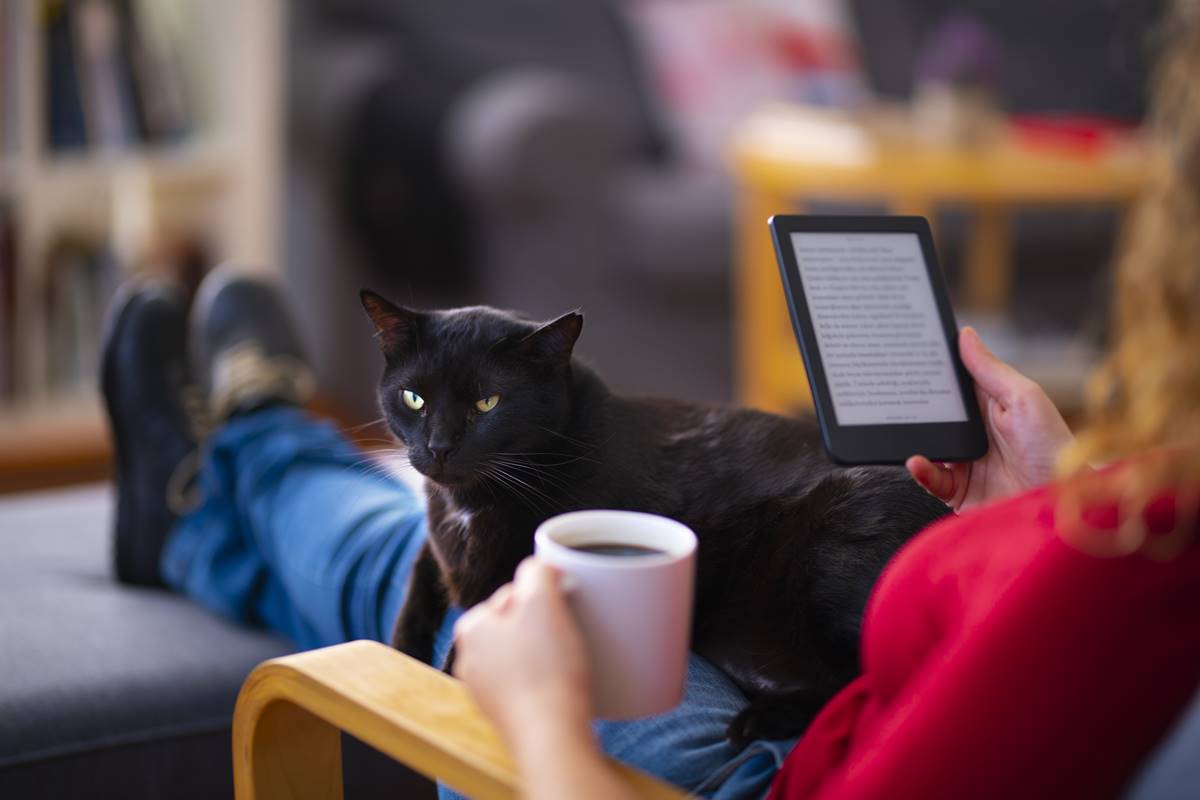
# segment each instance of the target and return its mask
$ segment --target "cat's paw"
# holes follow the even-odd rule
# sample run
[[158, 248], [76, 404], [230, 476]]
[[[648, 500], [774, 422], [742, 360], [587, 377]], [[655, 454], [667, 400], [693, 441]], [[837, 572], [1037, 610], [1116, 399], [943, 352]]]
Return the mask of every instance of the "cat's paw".
[[765, 697], [754, 700], [733, 719], [726, 731], [727, 738], [738, 751], [756, 740], [780, 740], [798, 737], [807, 727], [812, 717], [808, 702], [802, 703], [790, 698]]

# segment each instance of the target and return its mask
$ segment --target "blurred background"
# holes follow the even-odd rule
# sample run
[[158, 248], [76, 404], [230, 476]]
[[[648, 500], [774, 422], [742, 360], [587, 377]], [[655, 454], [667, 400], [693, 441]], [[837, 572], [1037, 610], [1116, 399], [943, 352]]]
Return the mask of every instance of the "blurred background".
[[1161, 1], [1094, 0], [440, 0], [0, 0], [0, 491], [103, 477], [108, 465], [107, 440], [96, 389], [103, 310], [120, 279], [143, 269], [166, 273], [193, 287], [210, 267], [228, 259], [283, 281], [323, 383], [321, 406], [348, 423], [372, 419], [379, 358], [356, 297], [362, 285], [417, 307], [488, 303], [544, 318], [581, 306], [587, 321], [579, 350], [616, 389], [795, 412], [810, 404], [764, 223], [773, 212], [920, 213], [930, 217], [961, 321], [975, 323], [995, 350], [1041, 381], [1068, 415], [1078, 405], [1082, 380], [1103, 341], [1109, 273], [1121, 215], [1145, 178], [1139, 129], [1160, 34]]

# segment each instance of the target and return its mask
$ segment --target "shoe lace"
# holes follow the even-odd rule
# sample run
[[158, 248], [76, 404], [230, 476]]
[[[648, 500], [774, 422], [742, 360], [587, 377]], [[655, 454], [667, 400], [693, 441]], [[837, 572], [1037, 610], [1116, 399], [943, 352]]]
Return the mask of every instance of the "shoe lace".
[[288, 355], [267, 356], [255, 341], [246, 341], [235, 345], [221, 355], [213, 367], [213, 386], [210, 403], [212, 416], [217, 420], [227, 420], [238, 408], [261, 400], [276, 399], [299, 405], [306, 403], [314, 395], [316, 383], [314, 375], [305, 363], [299, 359]]
[[200, 467], [200, 447], [215, 427], [215, 422], [201, 389], [189, 383], [180, 390], [179, 399], [184, 411], [191, 437], [198, 444], [184, 456], [169, 476], [166, 489], [166, 500], [168, 508], [177, 516], [181, 516], [193, 510], [200, 504], [202, 496], [198, 482]]
[[166, 491], [166, 500], [169, 510], [179, 518], [198, 507], [202, 499], [202, 495], [198, 481], [200, 469], [200, 448], [194, 448], [188, 452], [176, 466], [168, 480]]
[[191, 435], [194, 441], [202, 442], [208, 438], [216, 424], [204, 394], [200, 388], [192, 384], [187, 384], [180, 390], [179, 399], [184, 410]]

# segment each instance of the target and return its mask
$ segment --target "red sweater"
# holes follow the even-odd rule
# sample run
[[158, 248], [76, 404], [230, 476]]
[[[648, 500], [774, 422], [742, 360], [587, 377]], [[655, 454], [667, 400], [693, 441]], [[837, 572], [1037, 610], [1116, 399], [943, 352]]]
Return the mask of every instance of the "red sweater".
[[[790, 754], [773, 784], [770, 798], [921, 798], [1096, 798], [1118, 794], [1200, 684], [1200, 536], [1171, 560], [1156, 561], [1141, 553], [1118, 557], [1090, 557], [1055, 534], [1053, 490], [1043, 489], [933, 525], [908, 545], [885, 570], [867, 607], [863, 635], [863, 674], [829, 702]], [[1163, 497], [1144, 514], [1151, 535], [1175, 528], [1174, 498]]]

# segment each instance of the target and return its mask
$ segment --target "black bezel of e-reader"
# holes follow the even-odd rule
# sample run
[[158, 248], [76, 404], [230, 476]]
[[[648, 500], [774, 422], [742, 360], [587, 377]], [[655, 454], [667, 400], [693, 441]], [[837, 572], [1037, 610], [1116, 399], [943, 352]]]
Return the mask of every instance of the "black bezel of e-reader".
[[[936, 461], [968, 461], [980, 458], [987, 452], [987, 439], [972, 381], [962, 362], [957, 345], [957, 327], [926, 218], [913, 216], [847, 216], [775, 215], [769, 222], [792, 321], [802, 354], [825, 447], [831, 458], [839, 464], [902, 464], [909, 456], [920, 454]], [[791, 240], [793, 232], [827, 232], [874, 233], [911, 232], [918, 236], [944, 333], [946, 337], [967, 414], [966, 422], [924, 423], [903, 423], [843, 426], [838, 424]]]

